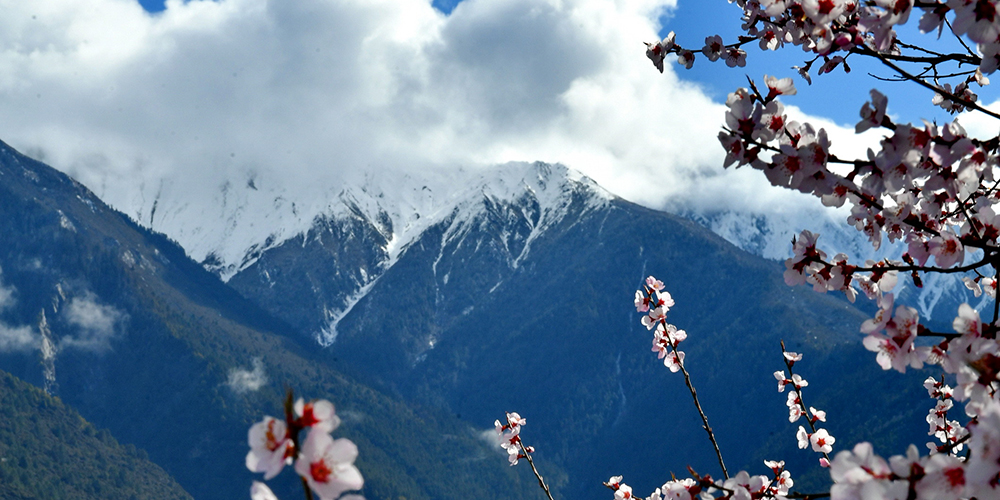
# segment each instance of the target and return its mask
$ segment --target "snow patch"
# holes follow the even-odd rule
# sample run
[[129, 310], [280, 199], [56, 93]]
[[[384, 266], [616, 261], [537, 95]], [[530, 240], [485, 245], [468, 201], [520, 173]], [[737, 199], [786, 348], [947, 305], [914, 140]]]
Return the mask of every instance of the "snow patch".
[[359, 301], [365, 297], [377, 281], [377, 277], [376, 279], [364, 285], [346, 299], [344, 308], [340, 310], [327, 310], [325, 311], [329, 319], [327, 326], [315, 334], [315, 339], [323, 348], [328, 347], [334, 344], [338, 335], [337, 326], [342, 319], [350, 312]]

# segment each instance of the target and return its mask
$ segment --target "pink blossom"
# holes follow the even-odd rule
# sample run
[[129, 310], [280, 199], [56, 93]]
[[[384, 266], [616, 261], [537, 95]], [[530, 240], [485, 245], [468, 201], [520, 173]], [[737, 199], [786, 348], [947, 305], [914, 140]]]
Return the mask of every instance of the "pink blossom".
[[855, 127], [856, 133], [860, 133], [873, 127], [880, 127], [885, 118], [887, 103], [887, 97], [875, 89], [870, 90], [871, 100], [865, 103], [860, 112], [861, 119]]
[[509, 465], [514, 467], [522, 457], [523, 459], [525, 455], [521, 453], [519, 447], [512, 446], [507, 448]]
[[760, 0], [760, 5], [767, 15], [772, 16], [777, 16], [783, 13], [787, 7], [787, 0]]
[[683, 50], [678, 53], [677, 59], [677, 63], [685, 67], [686, 69], [690, 69], [694, 65], [695, 56], [693, 52], [689, 50]]
[[775, 100], [767, 103], [760, 111], [760, 117], [752, 134], [751, 138], [767, 142], [774, 140], [784, 131], [787, 120], [783, 106], [780, 101]]
[[826, 422], [826, 411], [818, 410], [813, 407], [810, 407], [809, 410], [812, 415], [812, 419], [814, 423], [817, 421]]
[[250, 494], [251, 500], [278, 500], [276, 496], [268, 486], [262, 482], [254, 481], [251, 487]]
[[[693, 479], [685, 478], [685, 479], [669, 481], [656, 490], [659, 491], [663, 500], [691, 500], [693, 497], [689, 490], [698, 484]], [[654, 492], [654, 496], [646, 500], [657, 500]]]
[[935, 258], [936, 264], [940, 267], [946, 268], [951, 267], [957, 264], [961, 264], [964, 259], [964, 247], [955, 234], [950, 231], [942, 231], [939, 236], [934, 237], [929, 241], [928, 246], [929, 251]]
[[632, 498], [632, 488], [625, 484], [621, 484], [615, 492], [614, 497], [615, 500], [628, 500]]
[[662, 307], [668, 309], [676, 304], [675, 303], [670, 293], [664, 290], [660, 290], [656, 292], [656, 298], [653, 304], [657, 307]]
[[340, 425], [340, 418], [335, 414], [335, 410], [333, 404], [326, 400], [317, 400], [306, 403], [303, 399], [299, 398], [294, 405], [294, 409], [299, 418], [298, 424], [304, 427], [313, 427], [330, 433]]
[[983, 325], [980, 319], [978, 312], [966, 303], [964, 303], [959, 306], [958, 316], [953, 320], [953, 328], [957, 333], [965, 335], [980, 336], [982, 332]]
[[983, 289], [987, 296], [994, 299], [997, 297], [997, 281], [992, 278], [982, 278], [981, 282]]
[[526, 425], [526, 419], [522, 417], [516, 412], [508, 412], [506, 415], [510, 427], [513, 432], [519, 433], [521, 426]]
[[263, 472], [265, 481], [271, 479], [279, 473], [291, 456], [294, 446], [288, 433], [286, 423], [273, 417], [266, 416], [264, 420], [253, 425], [248, 432], [248, 439], [251, 450], [246, 457], [246, 467], [253, 472]]
[[674, 45], [675, 34], [672, 30], [663, 40], [655, 43], [644, 43], [647, 47], [646, 55], [653, 63], [656, 68], [662, 73], [664, 69], [663, 62], [666, 55], [668, 53], [673, 49]]
[[671, 372], [676, 373], [681, 369], [685, 355], [683, 351], [676, 350], [675, 352], [672, 352], [664, 356], [663, 360], [664, 366], [668, 368]]
[[776, 50], [782, 46], [782, 40], [777, 31], [768, 29], [762, 32], [759, 36], [759, 46], [761, 50]]
[[730, 67], [744, 67], [746, 64], [746, 52], [738, 48], [734, 47], [726, 49], [726, 64]]
[[664, 287], [664, 283], [652, 276], [648, 276], [645, 281], [647, 287], [654, 291], [661, 291]]
[[786, 403], [789, 410], [789, 422], [793, 423], [799, 420], [804, 414], [804, 412], [801, 406], [801, 401], [798, 396], [794, 391], [789, 393], [789, 397]]
[[718, 35], [716, 35], [705, 38], [705, 45], [701, 52], [710, 60], [714, 62], [720, 58], [725, 48], [722, 38]]
[[1000, 488], [995, 479], [1000, 471], [1000, 403], [992, 398], [978, 409], [977, 423], [970, 426], [970, 438], [969, 442], [970, 458], [966, 466], [967, 495], [982, 498], [997, 498], [1000, 493]]
[[649, 311], [647, 315], [641, 318], [641, 323], [649, 330], [654, 329], [660, 322], [665, 321], [667, 309], [665, 306], [659, 306]]
[[948, 454], [935, 454], [928, 457], [923, 461], [922, 466], [925, 474], [916, 485], [916, 492], [920, 498], [949, 499], [957, 499], [963, 495], [966, 485], [965, 463], [956, 457]]
[[886, 293], [879, 298], [878, 303], [880, 308], [872, 319], [867, 320], [862, 323], [860, 330], [863, 333], [871, 333], [880, 331], [885, 329], [890, 320], [894, 304], [894, 295], [891, 293]]
[[[978, 99], [977, 95], [971, 90], [965, 82], [957, 84], [953, 89], [951, 83], [944, 83], [941, 87], [944, 93], [937, 93], [932, 99], [932, 103], [951, 113], [963, 112], [966, 108], [965, 103], [975, 103]], [[945, 95], [944, 92], [958, 98], [958, 102]]]
[[996, 0], [948, 0], [948, 6], [955, 10], [955, 17], [952, 23], [952, 28], [956, 35], [966, 34], [969, 38], [978, 43], [984, 44], [996, 41], [1000, 31]]
[[801, 0], [801, 5], [803, 10], [813, 23], [820, 25], [829, 23], [841, 15], [846, 8], [847, 2], [840, 0]]
[[306, 480], [310, 488], [318, 494], [321, 499], [335, 500], [345, 491], [361, 489], [364, 482], [361, 474], [353, 464], [358, 454], [357, 448], [353, 442], [344, 438], [334, 440], [327, 432], [313, 427], [309, 432], [295, 465], [296, 472]]
[[635, 296], [634, 302], [637, 312], [648, 312], [650, 304], [650, 300], [646, 293], [640, 291], [636, 291]]
[[800, 425], [796, 434], [797, 444], [800, 449], [805, 449], [809, 446], [810, 442], [810, 436], [803, 426]]
[[914, 344], [917, 334], [918, 314], [915, 309], [900, 305], [896, 310], [894, 315], [885, 325], [885, 335], [873, 330], [863, 341], [863, 345], [869, 350], [877, 353], [876, 360], [884, 370], [893, 369], [905, 373], [907, 366], [914, 368], [921, 368], [929, 353], [929, 349], [922, 347], [918, 348]]
[[794, 482], [791, 478], [791, 473], [786, 470], [780, 472], [774, 480], [777, 495], [787, 495], [794, 484]]
[[[846, 499], [851, 498], [881, 498], [880, 495], [886, 492], [888, 485], [883, 482], [890, 479], [892, 471], [885, 459], [873, 453], [871, 444], [866, 442], [856, 444], [852, 451], [842, 451], [837, 454], [830, 465], [830, 473], [834, 483], [830, 490], [831, 498]], [[865, 491], [865, 497], [860, 494]]]
[[919, 21], [919, 30], [923, 33], [929, 33], [936, 30], [938, 31], [938, 36], [939, 38], [944, 27], [945, 15], [950, 9], [946, 6], [941, 6], [933, 9], [924, 9], [924, 13]]
[[779, 78], [767, 75], [765, 75], [764, 78], [765, 83], [768, 88], [768, 93], [764, 100], [770, 100], [780, 95], [795, 95], [797, 91], [791, 78]]
[[979, 71], [982, 73], [990, 74], [996, 71], [1000, 65], [1000, 43], [994, 42], [983, 44], [979, 46], [982, 53], [982, 61], [979, 67]]
[[775, 371], [773, 375], [778, 381], [778, 392], [780, 393], [784, 392], [786, 385], [792, 381], [785, 377], [784, 371]]

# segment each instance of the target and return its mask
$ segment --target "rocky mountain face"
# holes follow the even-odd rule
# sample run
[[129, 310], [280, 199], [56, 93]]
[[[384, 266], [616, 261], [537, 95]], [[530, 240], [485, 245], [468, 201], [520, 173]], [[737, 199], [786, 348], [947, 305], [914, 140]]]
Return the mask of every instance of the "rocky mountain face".
[[[781, 278], [782, 265], [747, 253], [695, 223], [613, 197], [589, 180], [559, 165], [517, 163], [501, 166], [468, 183], [447, 201], [435, 200], [433, 211], [411, 214], [409, 225], [398, 224], [391, 201], [370, 196], [362, 203], [356, 191], [335, 215], [317, 217], [309, 230], [270, 247], [227, 281], [234, 289], [313, 339], [316, 354], [372, 384], [418, 405], [442, 408], [475, 425], [487, 426], [506, 411], [518, 411], [529, 419], [524, 438], [537, 447], [543, 474], [548, 467], [558, 492], [566, 497], [605, 498], [601, 480], [622, 473], [638, 491], [653, 490], [673, 473], [685, 474], [687, 464], [704, 473], [720, 474], [681, 377], [668, 372], [650, 351], [651, 339], [631, 304], [633, 293], [647, 274], [662, 278], [678, 303], [668, 319], [689, 332], [687, 363], [732, 469], [760, 470], [761, 459], [783, 458], [800, 478], [803, 486], [823, 483], [812, 452], [798, 451], [782, 394], [777, 394], [772, 373], [782, 368], [779, 339], [806, 355], [800, 373], [810, 380], [809, 404], [832, 410], [829, 430], [843, 443], [870, 440], [880, 449], [904, 450], [906, 444], [926, 441], [925, 407], [912, 408], [926, 373], [883, 374], [861, 345], [858, 327], [866, 316], [838, 297], [785, 287]], [[877, 415], [900, 414], [899, 420], [885, 421]]]
[[[361, 450], [357, 464], [367, 478], [363, 493], [369, 498], [513, 498], [534, 486], [503, 465], [503, 457], [479, 437], [479, 431], [439, 408], [413, 406], [344, 375], [335, 360], [311, 341], [304, 346], [298, 329], [258, 308], [186, 256], [184, 250], [165, 237], [142, 228], [105, 205], [80, 184], [0, 143], [0, 358], [0, 368], [55, 395], [97, 426], [108, 429], [117, 440], [144, 452], [195, 498], [245, 498], [254, 476], [244, 467], [248, 427], [266, 414], [279, 415], [286, 386], [307, 398], [330, 398], [344, 421], [337, 435], [352, 438]], [[303, 493], [293, 473], [287, 471], [272, 484], [281, 498], [295, 498]], [[1, 474], [32, 473], [3, 463]], [[92, 488], [110, 487], [99, 482]]]

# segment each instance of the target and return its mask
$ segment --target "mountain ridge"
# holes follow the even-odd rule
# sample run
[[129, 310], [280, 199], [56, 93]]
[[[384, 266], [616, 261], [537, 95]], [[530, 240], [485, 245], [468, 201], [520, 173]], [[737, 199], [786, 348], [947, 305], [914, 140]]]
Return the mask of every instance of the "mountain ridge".
[[[109, 429], [119, 441], [142, 449], [197, 498], [244, 498], [251, 481], [259, 478], [244, 468], [247, 428], [268, 413], [279, 413], [286, 386], [294, 387], [299, 395], [334, 400], [345, 422], [337, 432], [351, 438], [362, 451], [357, 463], [367, 479], [363, 493], [370, 498], [499, 498], [517, 496], [529, 485], [508, 469], [493, 467], [488, 460], [493, 452], [469, 425], [441, 410], [404, 403], [344, 374], [334, 362], [302, 344], [297, 330], [253, 305], [185, 255], [184, 249], [107, 207], [81, 185], [53, 169], [29, 159], [0, 142], [0, 229], [8, 238], [0, 249], [1, 285], [13, 299], [0, 313], [0, 333], [7, 341], [19, 332], [27, 336], [17, 349], [0, 349], [0, 367], [39, 387], [47, 387], [95, 424]], [[302, 494], [294, 474], [283, 474], [270, 483], [281, 498]], [[89, 324], [73, 314], [74, 300], [90, 308]], [[244, 378], [231, 375], [257, 373], [261, 374], [251, 388], [238, 385]], [[54, 348], [52, 357], [39, 350], [46, 339]], [[107, 327], [101, 335], [94, 334], [101, 325]]]

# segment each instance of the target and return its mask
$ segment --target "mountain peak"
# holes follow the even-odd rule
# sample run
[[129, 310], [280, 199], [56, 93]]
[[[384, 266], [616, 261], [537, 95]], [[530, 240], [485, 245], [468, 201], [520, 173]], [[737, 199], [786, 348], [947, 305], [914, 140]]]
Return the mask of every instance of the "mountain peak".
[[[191, 255], [226, 281], [255, 262], [263, 252], [303, 235], [308, 236], [321, 220], [358, 218], [369, 222], [387, 242], [385, 248], [390, 266], [411, 241], [429, 227], [456, 212], [475, 212], [484, 198], [496, 203], [514, 204], [527, 202], [536, 203], [543, 214], [560, 215], [574, 198], [585, 201], [589, 207], [602, 206], [615, 197], [586, 176], [562, 165], [539, 162], [511, 162], [486, 169], [459, 169], [443, 174], [439, 172], [383, 174], [368, 173], [357, 183], [330, 192], [324, 200], [297, 199], [294, 195], [274, 190], [253, 188], [253, 192], [242, 198], [231, 195], [222, 200], [230, 203], [222, 209], [235, 215], [222, 221], [226, 227], [215, 229], [206, 226], [217, 223], [191, 214], [192, 218], [175, 234], [167, 227], [157, 228], [179, 241]], [[173, 213], [176, 220], [187, 208], [178, 201], [175, 208], [162, 210]], [[274, 199], [272, 203], [258, 203], [253, 201], [264, 196]], [[162, 207], [174, 200], [160, 200], [156, 202]]]

